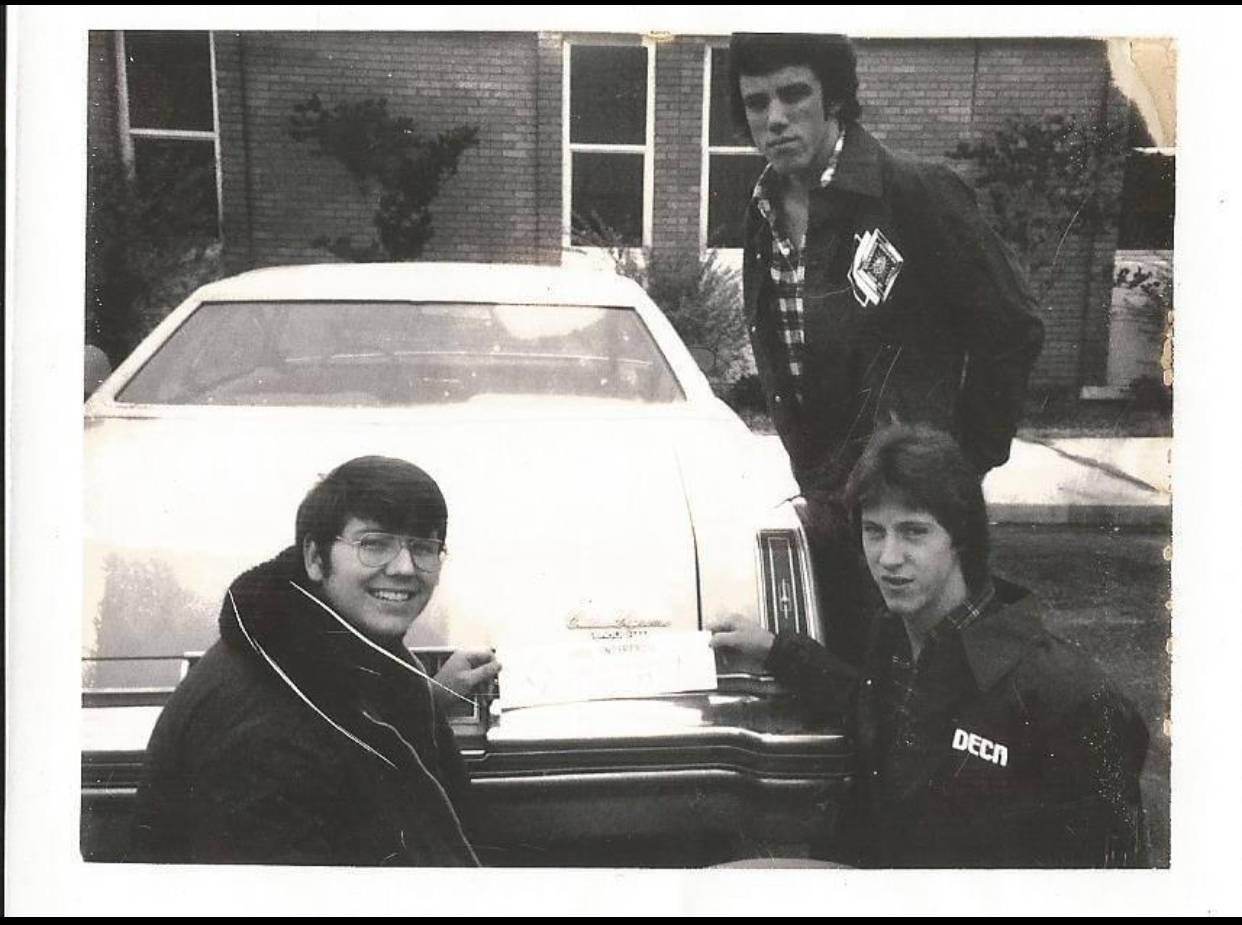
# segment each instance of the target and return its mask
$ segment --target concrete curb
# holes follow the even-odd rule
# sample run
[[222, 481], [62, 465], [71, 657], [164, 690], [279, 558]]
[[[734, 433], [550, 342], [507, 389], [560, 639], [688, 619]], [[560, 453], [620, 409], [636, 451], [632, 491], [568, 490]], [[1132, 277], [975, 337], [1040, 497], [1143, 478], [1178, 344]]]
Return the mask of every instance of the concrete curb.
[[1167, 529], [1171, 527], [1171, 505], [1071, 504], [1003, 503], [988, 504], [989, 521], [993, 524], [1080, 525], [1091, 526], [1156, 527]]
[[[1169, 529], [1171, 525], [1171, 440], [1167, 438], [1069, 438], [1050, 440], [1014, 440], [1009, 462], [988, 474], [983, 486], [991, 523], [999, 524], [1111, 526]], [[788, 458], [777, 436], [759, 436], [760, 459], [776, 471], [788, 472]]]
[[1014, 440], [1009, 462], [990, 473], [983, 484], [991, 521], [998, 523], [1067, 524], [1083, 525], [1169, 528], [1171, 524], [1171, 441], [1164, 438], [1063, 438], [1052, 440]]

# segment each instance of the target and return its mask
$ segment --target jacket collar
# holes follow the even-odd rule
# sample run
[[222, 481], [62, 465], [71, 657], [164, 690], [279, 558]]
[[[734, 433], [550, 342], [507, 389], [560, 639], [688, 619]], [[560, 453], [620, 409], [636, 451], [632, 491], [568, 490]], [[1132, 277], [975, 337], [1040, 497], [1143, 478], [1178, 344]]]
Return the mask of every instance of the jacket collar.
[[966, 660], [980, 690], [986, 691], [1009, 672], [1023, 656], [1028, 648], [1045, 633], [1037, 600], [1024, 588], [1002, 579], [993, 579], [995, 594], [978, 619], [969, 622], [959, 631]]
[[[1036, 599], [1026, 589], [1005, 580], [993, 578], [987, 593], [976, 595], [958, 607], [934, 628], [925, 645], [937, 645], [947, 642], [955, 635], [961, 640], [961, 652], [979, 691], [989, 690], [1018, 663], [1029, 647], [1045, 633]], [[906, 632], [899, 619], [881, 611], [881, 618], [873, 622], [869, 662], [878, 657], [883, 658], [891, 646], [908, 647]]]
[[[249, 571], [237, 579], [227, 592], [220, 616], [221, 635], [229, 644], [249, 650], [312, 710], [346, 738], [390, 767], [401, 768], [418, 759], [412, 730], [376, 723], [368, 714], [373, 707], [383, 714], [404, 715], [411, 709], [426, 713], [428, 730], [434, 721], [434, 704], [422, 666], [401, 646], [383, 647], [366, 638], [314, 593], [315, 586], [306, 576], [299, 551], [292, 546], [276, 558]], [[429, 743], [420, 741], [416, 744], [428, 749]]]
[[875, 198], [882, 197], [883, 185], [881, 164], [883, 149], [879, 142], [858, 123], [850, 123], [846, 128], [846, 138], [835, 174], [828, 187]]
[[[882, 197], [883, 185], [881, 164], [883, 149], [879, 142], [858, 123], [850, 123], [845, 128], [845, 138], [840, 155], [831, 171], [829, 180], [821, 183], [817, 189], [836, 189], [876, 198]], [[771, 224], [773, 206], [780, 180], [769, 164], [761, 173], [751, 197], [751, 203]]]

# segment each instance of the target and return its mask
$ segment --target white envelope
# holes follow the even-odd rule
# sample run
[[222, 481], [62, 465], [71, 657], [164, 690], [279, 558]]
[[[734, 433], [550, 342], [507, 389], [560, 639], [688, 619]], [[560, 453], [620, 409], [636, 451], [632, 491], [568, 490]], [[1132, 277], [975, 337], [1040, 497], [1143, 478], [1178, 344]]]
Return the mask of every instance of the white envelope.
[[617, 633], [616, 638], [601, 639], [582, 638], [559, 644], [499, 647], [496, 654], [503, 667], [500, 682], [500, 709], [522, 706], [592, 700], [648, 696], [689, 691], [717, 689], [715, 657], [708, 644], [710, 632], [658, 630], [641, 634]]

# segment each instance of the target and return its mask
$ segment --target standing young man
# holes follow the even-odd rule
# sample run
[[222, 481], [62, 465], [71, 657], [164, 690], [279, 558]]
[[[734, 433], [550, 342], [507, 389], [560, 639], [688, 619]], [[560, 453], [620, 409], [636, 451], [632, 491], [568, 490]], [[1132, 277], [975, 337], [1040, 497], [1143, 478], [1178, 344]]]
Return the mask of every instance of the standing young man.
[[759, 375], [771, 415], [810, 508], [812, 551], [832, 645], [846, 658], [858, 658], [864, 633], [853, 614], [866, 609], [870, 591], [850, 540], [839, 496], [847, 476], [876, 426], [894, 422], [927, 422], [957, 437], [979, 478], [1006, 460], [1022, 407], [1028, 376], [1042, 344], [1043, 329], [1031, 294], [1010, 253], [978, 213], [972, 192], [949, 168], [908, 159], [888, 151], [860, 126], [854, 51], [845, 37], [792, 34], [737, 34], [731, 39], [729, 60], [733, 115], [768, 161], [746, 213], [744, 248], [744, 309]]
[[1147, 857], [1139, 777], [1148, 747], [1148, 731], [1134, 709], [1086, 653], [1045, 630], [1039, 603], [1024, 589], [989, 575], [987, 513], [973, 464], [948, 435], [925, 427], [896, 426], [877, 432], [857, 465], [846, 490], [870, 574], [885, 604], [873, 625], [861, 672], [805, 636], [771, 633], [738, 617], [717, 621], [711, 645], [756, 656], [814, 712], [843, 716], [857, 746], [856, 793], [824, 853], [858, 867], [1142, 867]]
[[407, 461], [365, 456], [340, 465], [309, 492], [297, 511], [295, 545], [239, 577], [227, 591], [220, 616], [220, 639], [191, 670], [166, 705], [152, 734], [136, 808], [133, 860], [194, 863], [270, 863], [336, 865], [472, 865], [478, 863], [459, 819], [469, 781], [434, 686], [462, 693], [495, 677], [500, 668], [489, 653], [455, 653], [433, 682], [402, 642], [406, 633], [427, 604], [438, 582], [447, 528], [446, 502], [432, 477]]

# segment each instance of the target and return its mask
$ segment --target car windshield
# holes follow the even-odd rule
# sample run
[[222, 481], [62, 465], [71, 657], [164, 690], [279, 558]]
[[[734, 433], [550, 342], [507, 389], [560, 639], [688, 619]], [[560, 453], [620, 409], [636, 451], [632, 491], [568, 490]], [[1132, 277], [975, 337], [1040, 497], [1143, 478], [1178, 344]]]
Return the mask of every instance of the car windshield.
[[491, 396], [573, 396], [643, 402], [670, 402], [685, 399], [676, 379], [635, 309], [593, 306], [427, 302], [287, 302], [204, 303], [179, 327], [117, 395], [117, 401], [150, 404], [397, 406], [460, 402]]

